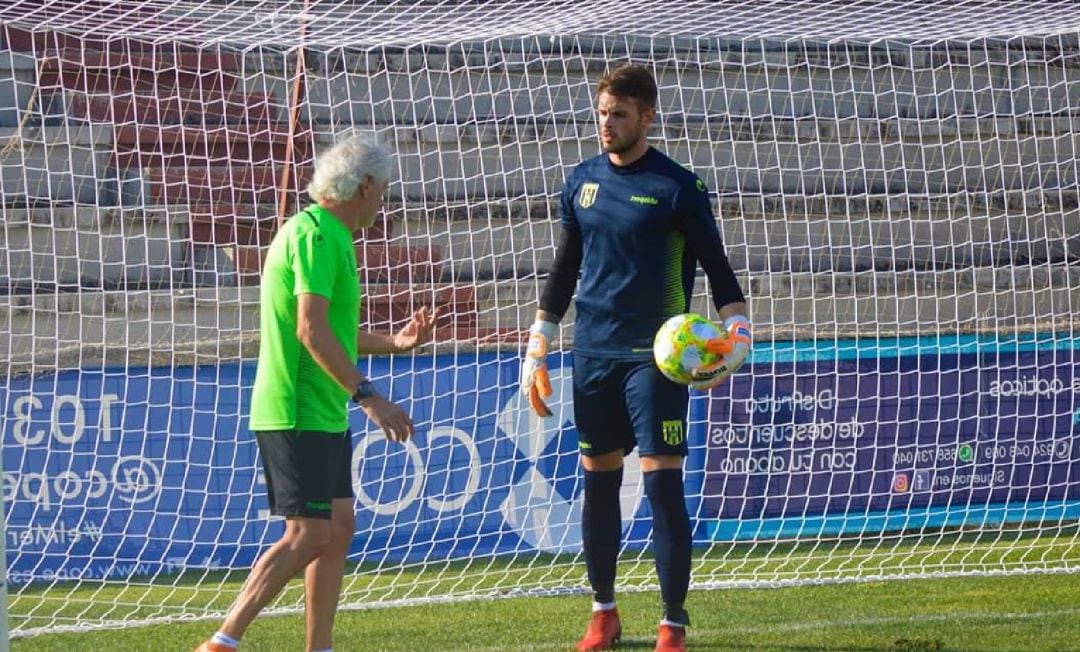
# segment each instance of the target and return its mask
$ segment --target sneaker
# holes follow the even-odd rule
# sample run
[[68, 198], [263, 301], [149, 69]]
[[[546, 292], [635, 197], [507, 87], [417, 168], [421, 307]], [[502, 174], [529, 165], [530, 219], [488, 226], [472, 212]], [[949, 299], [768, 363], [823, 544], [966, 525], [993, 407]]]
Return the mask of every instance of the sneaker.
[[194, 652], [236, 652], [237, 649], [221, 643], [216, 643], [208, 640], [195, 649]]
[[661, 624], [658, 628], [658, 634], [655, 652], [686, 652], [687, 648], [686, 641], [686, 628], [684, 627]]
[[621, 637], [621, 626], [617, 608], [607, 610], [593, 611], [586, 634], [579, 642], [576, 649], [580, 652], [607, 650], [613, 649]]

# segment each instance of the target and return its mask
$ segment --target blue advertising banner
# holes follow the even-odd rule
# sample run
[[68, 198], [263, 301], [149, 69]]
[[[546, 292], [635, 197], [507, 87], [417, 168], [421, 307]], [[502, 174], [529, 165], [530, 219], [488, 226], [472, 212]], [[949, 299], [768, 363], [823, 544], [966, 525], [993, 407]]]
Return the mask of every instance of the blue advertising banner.
[[[74, 371], [14, 381], [0, 388], [3, 417], [3, 486], [7, 519], [9, 581], [126, 577], [192, 569], [245, 567], [282, 532], [282, 521], [268, 518], [265, 483], [246, 418], [254, 364], [224, 364], [191, 368], [123, 368]], [[520, 359], [513, 354], [475, 353], [373, 360], [367, 373], [411, 414], [418, 434], [404, 445], [389, 442], [355, 409], [350, 413], [354, 448], [351, 465], [357, 509], [357, 535], [351, 553], [353, 561], [451, 558], [522, 551], [570, 552], [580, 550], [580, 481], [572, 410], [569, 357], [552, 366], [554, 420], [534, 417], [517, 390]], [[643, 546], [649, 529], [636, 454], [628, 458], [621, 506], [629, 545]], [[688, 475], [691, 491], [701, 494], [701, 457]]]
[[954, 338], [950, 341], [892, 341], [884, 348], [860, 341], [824, 348], [794, 346], [773, 350], [767, 367], [759, 361], [752, 374], [737, 374], [722, 391], [714, 391], [709, 406], [705, 491], [702, 512], [705, 530], [713, 541], [803, 537], [958, 525], [995, 526], [1004, 522], [1057, 520], [1080, 517], [1080, 361], [1073, 339], [1031, 338], [1021, 342]]
[[[1056, 520], [1080, 517], [1080, 374], [1072, 341], [1010, 343], [959, 340], [955, 346], [923, 342], [835, 343], [831, 347], [778, 344], [756, 348], [752, 366], [709, 395], [696, 393], [691, 402], [687, 494], [698, 543], [1023, 520]], [[122, 578], [200, 568], [243, 568], [282, 533], [282, 521], [268, 518], [265, 483], [246, 418], [254, 365], [232, 363], [194, 367], [88, 369], [14, 380], [0, 387], [9, 581]], [[417, 435], [405, 445], [388, 442], [355, 409], [351, 413], [354, 452], [350, 463], [358, 522], [351, 560], [371, 563], [539, 551], [558, 553], [580, 550], [580, 483], [568, 356], [552, 366], [554, 419], [534, 417], [517, 390], [519, 359], [516, 354], [461, 353], [372, 360], [368, 371], [383, 391], [408, 410], [417, 425]], [[625, 539], [632, 548], [646, 547], [651, 525], [636, 453], [627, 459], [621, 503]]]

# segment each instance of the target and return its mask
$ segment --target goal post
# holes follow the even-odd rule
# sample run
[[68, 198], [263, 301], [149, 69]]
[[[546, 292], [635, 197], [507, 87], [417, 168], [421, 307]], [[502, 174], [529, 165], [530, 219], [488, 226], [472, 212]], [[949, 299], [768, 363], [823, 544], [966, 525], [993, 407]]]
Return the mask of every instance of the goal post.
[[[750, 363], [726, 384], [691, 398], [687, 490], [695, 540], [694, 588], [717, 588], [999, 573], [1080, 571], [1080, 192], [1077, 175], [1080, 93], [1080, 22], [1073, 9], [1053, 1], [660, 3], [637, 0], [310, 3], [280, 2], [23, 2], [0, 8], [0, 397], [6, 578], [11, 636], [221, 616], [259, 553], [280, 535], [283, 522], [268, 518], [264, 483], [246, 420], [258, 343], [258, 288], [261, 258], [280, 220], [301, 207], [313, 159], [351, 129], [375, 131], [397, 155], [384, 218], [357, 238], [365, 328], [398, 328], [420, 304], [445, 306], [434, 345], [405, 356], [361, 359], [366, 374], [413, 415], [418, 436], [395, 445], [351, 412], [357, 526], [341, 603], [348, 607], [578, 592], [587, 584], [580, 552], [580, 482], [571, 394], [572, 312], [552, 366], [554, 420], [533, 417], [517, 389], [521, 348], [558, 241], [558, 192], [574, 164], [599, 152], [594, 113], [595, 84], [606, 70], [628, 61], [649, 67], [659, 83], [659, 107], [651, 142], [699, 175], [709, 190], [729, 257], [749, 299], [756, 340]], [[621, 499], [624, 531], [618, 590], [654, 590], [648, 509], [637, 455], [629, 456]], [[271, 606], [274, 613], [302, 610], [302, 595], [290, 588]], [[693, 310], [716, 318], [701, 277]]]

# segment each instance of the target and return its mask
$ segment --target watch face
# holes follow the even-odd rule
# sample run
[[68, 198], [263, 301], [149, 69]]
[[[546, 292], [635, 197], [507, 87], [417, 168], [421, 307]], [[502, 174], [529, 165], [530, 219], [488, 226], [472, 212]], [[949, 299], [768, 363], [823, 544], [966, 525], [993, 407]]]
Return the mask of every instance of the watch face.
[[377, 392], [373, 383], [369, 380], [365, 380], [358, 385], [356, 391], [353, 396], [353, 400], [357, 402], [370, 397], [374, 396]]

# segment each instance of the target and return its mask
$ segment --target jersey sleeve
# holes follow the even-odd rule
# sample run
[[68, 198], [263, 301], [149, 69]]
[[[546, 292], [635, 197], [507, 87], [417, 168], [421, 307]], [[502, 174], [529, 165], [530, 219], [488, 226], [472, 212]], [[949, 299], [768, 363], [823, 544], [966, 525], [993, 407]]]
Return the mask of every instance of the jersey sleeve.
[[707, 188], [700, 178], [694, 177], [691, 182], [683, 184], [679, 192], [676, 207], [678, 226], [709, 280], [714, 304], [718, 310], [731, 303], [745, 302], [745, 297], [726, 255], [724, 246], [711, 205]]
[[572, 300], [577, 283], [582, 259], [582, 244], [580, 231], [572, 229], [563, 228], [561, 238], [558, 246], [556, 258], [539, 300], [540, 309], [561, 319], [565, 314]]
[[560, 222], [563, 228], [569, 230], [578, 231], [580, 227], [577, 218], [574, 207], [574, 201], [580, 184], [577, 180], [577, 167], [567, 178], [564, 184], [560, 197], [560, 205], [559, 212]]
[[339, 269], [338, 253], [317, 228], [301, 230], [293, 235], [291, 265], [294, 275], [294, 295], [307, 294], [315, 294], [328, 298], [332, 297], [337, 274]]
[[565, 314], [571, 302], [577, 284], [582, 258], [582, 242], [579, 224], [574, 211], [574, 201], [577, 185], [575, 181], [576, 174], [571, 172], [564, 185], [560, 202], [560, 221], [562, 228], [560, 240], [557, 246], [556, 257], [538, 301], [538, 308], [561, 319]]

